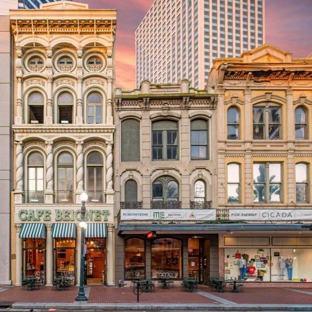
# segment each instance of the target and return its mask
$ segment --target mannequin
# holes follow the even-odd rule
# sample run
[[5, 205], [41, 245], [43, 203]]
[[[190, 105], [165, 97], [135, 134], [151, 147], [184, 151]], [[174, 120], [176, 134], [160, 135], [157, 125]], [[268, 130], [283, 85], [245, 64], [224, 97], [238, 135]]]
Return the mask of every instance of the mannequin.
[[253, 266], [253, 262], [251, 260], [248, 267], [248, 272], [250, 276], [253, 276], [255, 274], [256, 268], [257, 267]]
[[292, 280], [293, 264], [293, 259], [289, 257], [287, 257], [285, 261], [285, 265], [287, 270], [288, 278], [290, 280]]
[[278, 263], [280, 270], [280, 279], [283, 280], [284, 280], [284, 272], [286, 265], [285, 260], [281, 255], [278, 259]]
[[239, 262], [240, 278], [242, 280], [244, 279], [246, 272], [246, 260], [242, 257], [237, 261]]

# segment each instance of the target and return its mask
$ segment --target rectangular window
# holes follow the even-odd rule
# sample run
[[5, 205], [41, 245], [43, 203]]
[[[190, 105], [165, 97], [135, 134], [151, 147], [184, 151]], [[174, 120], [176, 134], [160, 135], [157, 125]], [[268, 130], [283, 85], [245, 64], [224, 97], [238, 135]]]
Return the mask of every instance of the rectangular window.
[[282, 181], [282, 171], [281, 173], [282, 168], [280, 163], [254, 163], [253, 168], [254, 192], [254, 203], [281, 203], [282, 201], [281, 195]]

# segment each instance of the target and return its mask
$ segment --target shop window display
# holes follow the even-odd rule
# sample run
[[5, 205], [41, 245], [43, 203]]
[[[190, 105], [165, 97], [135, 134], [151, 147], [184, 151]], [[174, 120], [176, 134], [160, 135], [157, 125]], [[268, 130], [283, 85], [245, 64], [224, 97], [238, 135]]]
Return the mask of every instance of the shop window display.
[[310, 268], [312, 260], [312, 255], [310, 251], [306, 249], [290, 248], [286, 249], [276, 248], [257, 249], [257, 248], [243, 248], [239, 249], [225, 249], [225, 279], [235, 279], [249, 281], [284, 282], [312, 282], [312, 274]]
[[56, 239], [55, 240], [54, 257], [55, 269], [54, 267], [55, 272], [54, 276], [66, 276], [72, 278], [74, 284], [75, 270], [75, 240], [73, 239], [68, 239], [58, 238]]
[[44, 284], [45, 276], [45, 260], [46, 244], [46, 240], [41, 238], [26, 238], [23, 243], [23, 275], [28, 276], [33, 275], [40, 276], [42, 284]]
[[162, 239], [157, 239], [152, 242], [152, 278], [162, 278], [177, 279], [182, 277], [182, 260], [181, 262], [182, 254], [182, 245], [181, 241], [176, 239], [170, 238], [160, 238]]
[[136, 238], [130, 238], [125, 241], [125, 279], [130, 279], [145, 278], [145, 245], [144, 240]]

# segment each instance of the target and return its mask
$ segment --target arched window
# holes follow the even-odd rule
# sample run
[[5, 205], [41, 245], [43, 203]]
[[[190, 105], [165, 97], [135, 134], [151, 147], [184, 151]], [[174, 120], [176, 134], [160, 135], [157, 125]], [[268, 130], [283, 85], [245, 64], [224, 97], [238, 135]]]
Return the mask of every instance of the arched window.
[[59, 156], [57, 160], [57, 200], [60, 204], [60, 202], [65, 203], [72, 203], [73, 199], [73, 178], [74, 180], [73, 171], [73, 158], [71, 154], [67, 152], [62, 152]]
[[30, 203], [43, 203], [44, 201], [44, 160], [42, 154], [38, 152], [34, 152], [29, 155], [28, 160], [27, 167], [28, 165], [28, 183], [27, 202]]
[[167, 176], [163, 176], [154, 181], [152, 187], [152, 192], [153, 196], [152, 207], [155, 208], [173, 208], [171, 209], [177, 208], [181, 208], [181, 203], [178, 201], [179, 195], [178, 183], [171, 177]]
[[103, 123], [103, 119], [102, 114], [103, 114], [102, 109], [103, 104], [102, 103], [102, 96], [98, 93], [94, 92], [90, 94], [89, 94], [87, 98], [87, 107], [88, 117], [87, 115], [88, 124], [99, 124]]
[[72, 123], [73, 119], [73, 96], [68, 92], [62, 92], [58, 97], [57, 104], [58, 102], [58, 117], [59, 123], [64, 123], [64, 124], [68, 123]]
[[161, 121], [153, 122], [152, 127], [152, 160], [178, 160], [178, 123], [174, 121], [166, 120]]
[[140, 123], [138, 120], [132, 119], [127, 119], [121, 122], [121, 128], [121, 161], [140, 161]]
[[227, 165], [227, 201], [230, 202], [240, 202], [240, 165], [238, 164], [233, 163]]
[[88, 155], [87, 162], [87, 191], [89, 198], [90, 202], [102, 202], [103, 186], [103, 162], [102, 155], [97, 152], [93, 152]]
[[130, 238], [125, 240], [125, 257], [124, 261], [125, 271], [125, 276], [124, 278], [128, 280], [131, 279], [145, 278], [146, 275], [145, 270], [146, 263], [145, 262], [145, 244], [144, 240], [137, 238]]
[[29, 111], [28, 122], [34, 124], [40, 123], [41, 125], [44, 121], [44, 98], [42, 94], [38, 92], [32, 92], [28, 98], [28, 103]]
[[227, 114], [227, 138], [231, 140], [234, 140], [239, 139], [239, 121], [240, 123], [239, 116], [239, 111], [237, 108], [233, 107], [232, 107], [228, 109]]
[[208, 159], [208, 123], [206, 120], [200, 119], [196, 119], [191, 122], [191, 159]]
[[308, 201], [308, 192], [309, 188], [308, 179], [308, 167], [306, 164], [302, 163], [298, 163], [295, 168], [296, 170], [296, 202], [307, 203]]
[[203, 181], [199, 180], [195, 182], [194, 189], [194, 200], [197, 202], [204, 202], [206, 198], [206, 194], [205, 183]]
[[295, 110], [295, 138], [298, 139], [307, 139], [308, 132], [307, 131], [307, 124], [306, 111], [302, 108], [300, 107]]
[[126, 202], [130, 202], [134, 203], [137, 202], [137, 183], [135, 180], [131, 179], [125, 183], [125, 200]]
[[281, 108], [275, 104], [269, 103], [263, 106], [259, 105], [254, 106], [253, 111], [253, 139], [266, 140], [272, 140], [281, 139]]
[[181, 240], [167, 237], [153, 240], [151, 248], [152, 268], [152, 278], [159, 279], [161, 278], [176, 279], [182, 278], [182, 244]]

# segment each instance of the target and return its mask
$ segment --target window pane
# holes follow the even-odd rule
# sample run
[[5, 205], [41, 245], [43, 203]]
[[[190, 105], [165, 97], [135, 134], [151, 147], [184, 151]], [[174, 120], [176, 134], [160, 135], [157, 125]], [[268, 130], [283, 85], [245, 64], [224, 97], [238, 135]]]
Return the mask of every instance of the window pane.
[[195, 197], [201, 197], [205, 198], [205, 185], [203, 181], [196, 181], [195, 186], [194, 198]]
[[35, 177], [35, 173], [36, 169], [34, 168], [29, 168], [29, 179], [35, 179], [36, 175]]
[[161, 160], [162, 158], [162, 148], [160, 147], [153, 147], [153, 156], [152, 154], [153, 160], [157, 159]]
[[177, 132], [175, 131], [168, 131], [167, 134], [167, 144], [173, 145], [177, 145]]
[[234, 182], [239, 183], [240, 181], [239, 165], [237, 164], [229, 164], [227, 167], [227, 175], [228, 183], [232, 183]]
[[102, 102], [102, 96], [101, 98], [100, 94], [96, 93], [92, 93], [88, 96], [87, 101], [89, 103], [94, 103], [101, 104]]
[[268, 109], [269, 117], [269, 122], [270, 124], [275, 123], [279, 124], [280, 122], [280, 109], [278, 108], [270, 108]]
[[43, 157], [41, 153], [35, 152], [33, 153], [31, 153], [28, 159], [28, 165], [43, 165]]
[[162, 131], [153, 131], [153, 145], [162, 145]]
[[128, 202], [136, 202], [137, 200], [137, 184], [135, 180], [128, 180], [125, 185], [125, 201]]
[[228, 184], [228, 202], [239, 202], [239, 184]]
[[265, 165], [263, 164], [254, 164], [253, 167], [253, 177], [255, 182], [265, 182]]
[[307, 185], [305, 184], [297, 184], [296, 187], [296, 201], [299, 202], [307, 202]]
[[239, 123], [239, 114], [237, 109], [235, 108], [231, 108], [228, 110], [227, 119], [228, 123]]
[[37, 190], [39, 191], [43, 191], [43, 180], [38, 180], [37, 183]]
[[30, 180], [29, 183], [29, 189], [30, 191], [35, 190], [36, 190], [36, 185], [35, 180]]
[[264, 139], [264, 126], [262, 125], [254, 125], [253, 128], [253, 138], [256, 139]]
[[121, 161], [139, 161], [140, 159], [140, 122], [136, 120], [132, 119], [127, 119], [122, 122], [121, 127], [121, 151], [122, 149], [121, 156]]
[[136, 238], [133, 238], [125, 240], [125, 279], [132, 279], [145, 278], [145, 244], [144, 240]]
[[191, 144], [194, 145], [198, 145], [199, 141], [199, 133], [201, 132], [197, 131], [192, 131], [191, 134]]
[[200, 146], [199, 149], [199, 153], [198, 158], [201, 159], [206, 159], [208, 158], [207, 153], [207, 147], [205, 146]]
[[63, 153], [59, 156], [58, 163], [61, 164], [71, 164], [73, 163], [73, 159], [71, 155], [68, 153]]
[[302, 164], [296, 164], [296, 181], [297, 183], [304, 182], [302, 183], [307, 183], [307, 166], [308, 165], [300, 163]]
[[58, 171], [58, 179], [64, 179], [65, 177], [65, 168], [59, 168]]
[[157, 182], [153, 183], [153, 198], [156, 197], [163, 197], [163, 190], [162, 183], [160, 182]]
[[174, 181], [170, 181], [167, 186], [167, 190], [168, 198], [178, 198], [178, 184]]
[[34, 92], [36, 93], [32, 93], [29, 97], [29, 102], [30, 106], [31, 104], [35, 104], [39, 105], [37, 104], [43, 105], [43, 101], [44, 102], [42, 94], [38, 92]]
[[270, 194], [270, 202], [281, 202], [280, 193], [280, 185], [278, 184], [270, 184], [269, 190]]
[[265, 189], [264, 184], [254, 184], [254, 202], [265, 202], [266, 200], [265, 193]]
[[227, 138], [230, 139], [237, 139], [239, 138], [238, 133], [238, 129], [239, 129], [238, 125], [228, 125], [227, 130]]
[[73, 103], [73, 97], [70, 93], [66, 92], [61, 94], [60, 94], [58, 98], [58, 104], [60, 105], [64, 104], [65, 105], [72, 105]]
[[253, 111], [253, 122], [254, 124], [263, 123], [264, 121], [264, 109], [262, 108], [254, 108]]
[[269, 128], [269, 139], [273, 140], [274, 139], [279, 139], [280, 137], [280, 126], [278, 125], [270, 125]]
[[296, 125], [295, 128], [295, 138], [298, 139], [305, 139], [306, 127], [307, 126], [301, 125]]
[[305, 111], [301, 108], [297, 108], [295, 112], [295, 123], [298, 124], [306, 123], [306, 118]]
[[71, 168], [67, 168], [67, 190], [72, 190], [72, 186], [73, 174], [73, 169]]
[[270, 164], [269, 167], [269, 182], [281, 182], [281, 165], [279, 164]]
[[95, 164], [99, 165], [103, 164], [102, 157], [99, 153], [95, 152], [91, 153], [88, 157], [88, 164]]
[[37, 168], [37, 179], [43, 179], [43, 168]]
[[102, 171], [103, 173], [102, 167], [97, 167], [96, 169], [95, 167], [96, 175], [96, 184], [95, 188], [97, 191], [101, 191], [102, 189]]
[[177, 148], [175, 147], [168, 147], [167, 150], [167, 159], [177, 159]]
[[199, 156], [199, 147], [197, 146], [192, 146], [191, 149], [191, 158], [193, 159], [197, 159], [201, 158]]
[[102, 107], [100, 106], [96, 106], [96, 122], [97, 124], [101, 124], [102, 122]]

